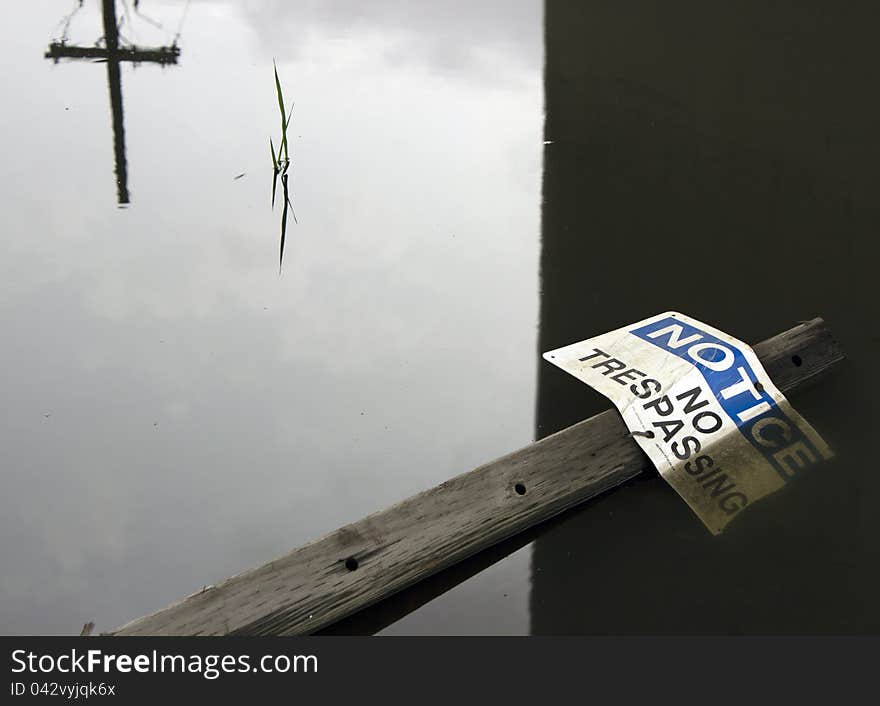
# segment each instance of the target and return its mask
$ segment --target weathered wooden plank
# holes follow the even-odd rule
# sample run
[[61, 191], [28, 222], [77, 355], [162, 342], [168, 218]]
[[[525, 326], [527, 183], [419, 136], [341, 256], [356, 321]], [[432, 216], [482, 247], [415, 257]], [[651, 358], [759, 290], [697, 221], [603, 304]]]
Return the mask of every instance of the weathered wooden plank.
[[[635, 476], [651, 465], [631, 437], [616, 410], [608, 410], [540, 441], [340, 529], [271, 562], [204, 589], [163, 610], [134, 621], [110, 633], [120, 635], [212, 635], [221, 634], [286, 635], [314, 632], [481, 550], [514, 535]], [[754, 347], [775, 384], [784, 391], [805, 383], [843, 359], [843, 354], [821, 319], [813, 319]]]

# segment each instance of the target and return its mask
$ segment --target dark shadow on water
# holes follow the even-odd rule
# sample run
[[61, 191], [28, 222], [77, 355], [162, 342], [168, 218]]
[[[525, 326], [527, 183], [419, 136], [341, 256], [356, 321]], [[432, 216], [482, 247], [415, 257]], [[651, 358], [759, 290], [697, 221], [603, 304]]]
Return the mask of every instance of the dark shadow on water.
[[[546, 2], [545, 146], [542, 229], [540, 352], [577, 341], [669, 309], [680, 310], [754, 343], [812, 316], [824, 316], [850, 360], [816, 388], [794, 396], [792, 402], [838, 452], [837, 459], [745, 512], [722, 536], [711, 538], [678, 497], [659, 480], [619, 491], [600, 506], [588, 505], [535, 543], [530, 616], [534, 633], [803, 633], [868, 632], [880, 629], [880, 570], [876, 558], [880, 550], [880, 479], [871, 460], [880, 378], [870, 373], [877, 355], [876, 237], [880, 208], [875, 192], [880, 174], [880, 95], [872, 88], [873, 36], [880, 10], [872, 4], [701, 2], [574, 3], [554, 0]], [[543, 437], [608, 407], [607, 401], [557, 369], [540, 362], [536, 436]]]

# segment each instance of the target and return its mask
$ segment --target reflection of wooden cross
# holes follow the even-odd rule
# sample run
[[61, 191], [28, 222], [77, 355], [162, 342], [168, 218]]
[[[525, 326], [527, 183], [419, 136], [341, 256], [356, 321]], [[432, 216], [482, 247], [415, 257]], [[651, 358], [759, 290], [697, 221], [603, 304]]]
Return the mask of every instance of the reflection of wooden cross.
[[115, 0], [102, 0], [105, 47], [80, 47], [67, 45], [64, 41], [51, 43], [44, 58], [50, 58], [57, 62], [62, 58], [106, 61], [112, 115], [117, 189], [117, 198], [120, 205], [129, 203], [126, 156], [120, 69], [120, 62], [127, 61], [136, 63], [145, 62], [164, 64], [176, 64], [180, 49], [174, 43], [171, 47], [141, 48], [133, 46], [119, 46], [119, 36], [116, 15]]

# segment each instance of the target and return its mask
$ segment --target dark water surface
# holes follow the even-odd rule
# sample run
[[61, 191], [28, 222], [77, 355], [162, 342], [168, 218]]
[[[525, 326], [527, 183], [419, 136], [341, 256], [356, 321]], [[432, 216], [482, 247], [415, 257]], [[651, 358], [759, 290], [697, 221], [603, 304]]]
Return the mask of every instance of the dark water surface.
[[[880, 481], [873, 463], [877, 351], [874, 241], [878, 220], [880, 98], [873, 88], [873, 36], [880, 13], [866, 4], [671, 3], [346, 1], [319, 3], [143, 0], [116, 4], [122, 44], [180, 46], [177, 65], [120, 65], [121, 99], [114, 99], [106, 63], [42, 58], [77, 2], [19, 2], [3, 30], [4, 97], [0, 312], [4, 404], [0, 424], [1, 632], [76, 632], [87, 619], [110, 628], [606, 408], [608, 402], [539, 358], [539, 353], [669, 309], [679, 309], [748, 341], [758, 341], [811, 316], [824, 315], [850, 358], [838, 372], [791, 401], [839, 453], [837, 459], [746, 512], [720, 537], [712, 537], [664, 482], [647, 476], [337, 626], [336, 631], [404, 633], [851, 632], [880, 630]], [[296, 112], [291, 129], [292, 191], [299, 223], [289, 226], [283, 274], [278, 276], [279, 212], [270, 210], [269, 136], [279, 133], [272, 58]], [[70, 22], [67, 45], [93, 46], [102, 33], [100, 3], [88, 0]]]
[[[718, 539], [704, 531], [674, 492], [659, 479], [639, 481], [597, 501], [536, 543], [530, 622], [534, 633], [855, 632], [880, 630], [880, 478], [875, 461], [877, 377], [877, 258], [880, 169], [880, 96], [873, 86], [874, 34], [880, 11], [869, 3], [692, 2], [547, 3], [546, 137], [552, 141], [545, 156], [540, 349], [547, 350], [667, 309], [678, 309], [753, 343], [805, 319], [823, 315], [850, 359], [818, 387], [790, 398], [839, 454], [836, 460], [744, 512]], [[607, 403], [554, 368], [542, 366], [539, 379], [538, 432], [544, 435], [606, 407]]]

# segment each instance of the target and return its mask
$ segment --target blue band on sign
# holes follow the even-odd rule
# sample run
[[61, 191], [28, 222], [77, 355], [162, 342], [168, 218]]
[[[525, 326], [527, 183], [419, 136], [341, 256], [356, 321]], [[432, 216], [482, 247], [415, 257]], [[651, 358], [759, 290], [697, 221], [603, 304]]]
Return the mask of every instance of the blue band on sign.
[[718, 338], [710, 333], [674, 317], [668, 317], [628, 331], [634, 335], [689, 362], [699, 370], [724, 411], [743, 435], [774, 467], [785, 481], [792, 476], [790, 466], [784, 466], [777, 457], [781, 448], [800, 444], [801, 460], [815, 463], [822, 457], [810, 439], [801, 430], [780, 408], [768, 393], [756, 385], [758, 377], [742, 352], [735, 346]]

